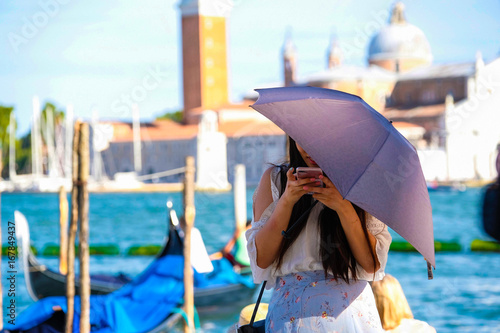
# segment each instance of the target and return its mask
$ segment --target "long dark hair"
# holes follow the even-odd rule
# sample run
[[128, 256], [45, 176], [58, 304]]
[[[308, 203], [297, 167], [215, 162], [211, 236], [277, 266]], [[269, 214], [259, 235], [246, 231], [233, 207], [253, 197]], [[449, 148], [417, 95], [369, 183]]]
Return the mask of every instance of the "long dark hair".
[[[321, 259], [325, 273], [325, 278], [328, 274], [332, 274], [335, 280], [342, 279], [349, 284], [349, 272], [352, 279], [357, 280], [356, 266], [357, 262], [350, 248], [339, 217], [335, 211], [325, 206], [319, 215], [320, 233], [320, 244], [319, 255]], [[285, 164], [279, 165], [280, 171], [276, 177], [280, 177], [280, 197], [284, 192], [287, 180], [286, 173], [291, 166], [294, 170], [298, 167], [307, 167], [306, 163], [303, 159], [298, 150], [295, 141], [290, 137], [288, 137], [288, 142], [289, 164]], [[281, 244], [276, 265], [276, 270], [281, 267], [285, 253], [290, 248], [306, 225], [308, 219], [304, 218], [290, 233], [288, 238], [284, 238]], [[312, 195], [303, 195], [297, 202], [293, 208], [289, 222], [289, 226], [295, 222], [311, 205], [313, 201]], [[366, 216], [365, 211], [353, 204], [353, 206], [361, 222], [366, 241], [370, 244], [366, 224]], [[375, 257], [372, 247], [369, 246], [374, 265], [375, 271]]]

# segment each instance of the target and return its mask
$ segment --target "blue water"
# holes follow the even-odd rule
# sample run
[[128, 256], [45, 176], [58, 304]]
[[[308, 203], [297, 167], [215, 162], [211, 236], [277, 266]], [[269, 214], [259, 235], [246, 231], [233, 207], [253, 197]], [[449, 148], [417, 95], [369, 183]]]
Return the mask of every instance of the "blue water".
[[[471, 253], [469, 249], [471, 241], [476, 238], [489, 239], [480, 228], [480, 206], [482, 194], [481, 189], [469, 189], [464, 192], [430, 192], [433, 211], [435, 236], [437, 240], [458, 241], [463, 245], [463, 251], [458, 253], [436, 253], [437, 268], [434, 272], [434, 280], [428, 282], [425, 262], [419, 254], [390, 252], [386, 271], [398, 278], [403, 287], [415, 317], [428, 322], [440, 332], [500, 332], [500, 254]], [[161, 244], [165, 235], [166, 225], [165, 200], [171, 200], [179, 215], [182, 203], [181, 193], [138, 193], [134, 194], [90, 194], [90, 244], [117, 243], [124, 252], [130, 245], [149, 244]], [[30, 225], [32, 243], [38, 250], [48, 243], [57, 243], [59, 235], [58, 218], [58, 196], [54, 194], [5, 194], [1, 196], [2, 214], [2, 240], [5, 245], [7, 221], [13, 219], [13, 210], [19, 210], [25, 214]], [[209, 253], [219, 250], [231, 236], [234, 229], [233, 193], [196, 193], [196, 225], [202, 233]], [[91, 256], [91, 273], [124, 272], [133, 275], [137, 274], [149, 264], [151, 257]], [[238, 320], [239, 310], [234, 308], [234, 312], [201, 316], [203, 332], [222, 332]], [[32, 303], [26, 291], [22, 274], [18, 273], [15, 298], [18, 312]], [[11, 300], [6, 294], [6, 259], [2, 259], [2, 282], [4, 286], [4, 305]], [[40, 256], [40, 261], [56, 270], [58, 264], [58, 258]], [[251, 215], [251, 197], [253, 189], [248, 190], [248, 214]], [[269, 299], [270, 293], [265, 292], [264, 300]], [[401, 239], [397, 234], [393, 233], [393, 239]]]

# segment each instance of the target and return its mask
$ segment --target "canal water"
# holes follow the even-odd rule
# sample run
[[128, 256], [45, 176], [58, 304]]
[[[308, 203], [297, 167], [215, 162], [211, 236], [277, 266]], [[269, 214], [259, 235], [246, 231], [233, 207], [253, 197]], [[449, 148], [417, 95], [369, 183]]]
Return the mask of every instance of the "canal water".
[[[472, 239], [488, 239], [482, 230], [480, 216], [482, 189], [474, 188], [463, 191], [438, 191], [430, 193], [433, 210], [435, 240], [459, 242], [462, 246], [461, 252], [435, 254], [437, 267], [434, 273], [434, 280], [428, 281], [425, 262], [420, 254], [390, 252], [386, 271], [398, 278], [405, 292], [415, 317], [428, 322], [440, 332], [500, 332], [500, 253], [474, 253], [469, 250]], [[117, 244], [123, 254], [131, 245], [162, 244], [166, 229], [166, 201], [171, 199], [177, 212], [181, 214], [182, 198], [180, 193], [132, 193], [128, 194], [90, 194], [90, 244]], [[3, 193], [1, 198], [2, 212], [2, 243], [6, 242], [7, 221], [12, 221], [15, 209], [21, 211], [26, 217], [30, 226], [32, 244], [39, 250], [49, 243], [57, 243], [59, 235], [58, 218], [58, 194], [43, 194]], [[223, 193], [197, 193], [195, 200], [197, 212], [195, 224], [201, 231], [209, 253], [219, 250], [232, 235], [234, 228], [233, 192]], [[115, 273], [122, 272], [132, 276], [138, 274], [152, 261], [153, 257], [130, 257], [121, 256], [91, 256], [90, 265], [91, 273]], [[200, 316], [203, 332], [223, 332], [238, 320], [240, 308], [233, 311]], [[24, 284], [24, 277], [20, 272], [16, 277], [16, 295], [17, 311], [21, 311], [32, 303]], [[2, 283], [4, 287], [4, 314], [6, 302], [10, 300], [6, 294], [6, 259], [2, 259]], [[38, 257], [42, 263], [54, 269], [58, 268], [58, 259], [54, 257]], [[251, 198], [254, 188], [247, 191], [249, 219], [251, 216]], [[401, 240], [400, 236], [391, 231], [394, 240]], [[267, 291], [264, 295], [264, 301], [271, 296]], [[255, 301], [255, 295], [248, 303]]]

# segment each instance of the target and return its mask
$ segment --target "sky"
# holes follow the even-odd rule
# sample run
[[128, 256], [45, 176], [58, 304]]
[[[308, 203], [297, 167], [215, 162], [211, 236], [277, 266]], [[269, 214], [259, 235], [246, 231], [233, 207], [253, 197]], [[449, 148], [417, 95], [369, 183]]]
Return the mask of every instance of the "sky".
[[[118, 1], [40, 0], [36, 1], [0, 1], [0, 105], [14, 106], [18, 125], [17, 137], [29, 132], [32, 110], [32, 99], [36, 94], [42, 103], [51, 102], [64, 111], [69, 104], [74, 106], [75, 117], [89, 120], [94, 111], [102, 119], [130, 120], [132, 116], [131, 101], [138, 104], [142, 121], [149, 121], [166, 112], [182, 109], [182, 88], [180, 22], [179, 0]], [[257, 87], [282, 82], [281, 50], [288, 29], [297, 50], [299, 78], [326, 69], [326, 53], [331, 36], [335, 34], [345, 54], [344, 64], [366, 66], [368, 42], [379, 28], [386, 24], [394, 1], [382, 0], [235, 0], [228, 23], [228, 58], [230, 101], [239, 102], [244, 94]], [[433, 55], [433, 63], [457, 63], [474, 61], [477, 51], [481, 51], [486, 63], [497, 58], [500, 48], [500, 1], [492, 0], [404, 0], [406, 20], [421, 29], [427, 35]]]

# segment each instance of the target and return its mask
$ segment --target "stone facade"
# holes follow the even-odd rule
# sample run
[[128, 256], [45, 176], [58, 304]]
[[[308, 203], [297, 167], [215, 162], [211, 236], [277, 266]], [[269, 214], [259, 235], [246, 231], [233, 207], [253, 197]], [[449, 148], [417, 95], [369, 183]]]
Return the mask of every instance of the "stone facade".
[[[271, 135], [269, 136], [251, 136], [231, 137], [227, 138], [227, 179], [231, 184], [234, 179], [234, 167], [238, 164], [244, 164], [246, 168], [246, 179], [249, 186], [257, 185], [264, 171], [273, 164], [278, 164], [284, 161], [286, 153], [286, 135]], [[197, 140], [195, 138], [186, 140], [142, 141], [142, 152], [143, 168], [140, 175], [151, 174], [184, 167], [186, 156], [197, 156]], [[109, 148], [101, 153], [107, 176], [111, 178], [118, 172], [129, 172], [134, 170], [133, 157], [133, 142], [111, 142]], [[184, 174], [179, 174], [152, 180], [162, 182], [181, 182]]]
[[246, 177], [248, 185], [257, 185], [264, 171], [273, 164], [279, 164], [283, 163], [286, 157], [286, 135], [273, 135], [271, 136], [245, 136], [229, 138], [227, 147], [228, 161], [227, 159], [230, 183], [234, 178], [233, 172], [236, 164], [244, 164], [246, 168]]
[[[185, 156], [196, 156], [196, 138], [184, 140], [169, 140], [141, 141], [143, 167], [140, 175], [144, 175], [156, 173], [183, 167], [185, 166]], [[133, 141], [125, 142], [111, 142], [109, 148], [101, 153], [105, 171], [108, 177], [113, 178], [116, 173], [134, 171], [133, 148]], [[152, 182], [180, 182], [183, 178], [183, 173], [175, 175], [153, 179]]]
[[457, 77], [449, 77], [435, 78], [431, 77], [420, 79], [398, 80], [394, 86], [386, 107], [395, 107], [408, 108], [423, 105], [443, 104], [448, 93], [454, 96], [455, 101], [460, 101], [467, 97], [467, 88], [468, 76], [459, 76]]

